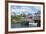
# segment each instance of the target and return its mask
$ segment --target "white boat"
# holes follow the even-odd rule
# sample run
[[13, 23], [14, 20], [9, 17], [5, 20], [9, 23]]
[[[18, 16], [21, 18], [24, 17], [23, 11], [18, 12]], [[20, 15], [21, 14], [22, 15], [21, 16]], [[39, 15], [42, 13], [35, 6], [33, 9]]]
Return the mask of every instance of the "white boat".
[[39, 23], [30, 23], [29, 21], [29, 27], [37, 27], [37, 24]]

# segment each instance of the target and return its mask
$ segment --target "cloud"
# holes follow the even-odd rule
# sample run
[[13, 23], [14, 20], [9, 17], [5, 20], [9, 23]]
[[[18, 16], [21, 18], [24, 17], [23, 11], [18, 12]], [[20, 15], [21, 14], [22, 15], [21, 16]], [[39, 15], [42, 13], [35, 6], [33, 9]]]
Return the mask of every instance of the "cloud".
[[18, 9], [16, 6], [15, 9], [12, 9], [12, 12], [17, 12], [15, 13], [20, 14], [24, 12], [25, 13], [29, 13], [32, 9], [28, 7], [22, 7]]
[[24, 11], [28, 12], [26, 11], [31, 11], [31, 8], [27, 7], [22, 7], [20, 11], [26, 12]]
[[25, 14], [30, 13], [34, 13], [38, 11], [39, 9], [40, 11], [40, 7], [38, 6], [32, 6], [34, 7], [30, 6], [19, 6], [21, 7], [17, 6], [16, 8], [16, 6], [12, 8], [12, 12], [16, 12], [16, 14], [20, 14], [24, 12]]
[[33, 7], [39, 10], [41, 10], [41, 8], [42, 7], [38, 6]]

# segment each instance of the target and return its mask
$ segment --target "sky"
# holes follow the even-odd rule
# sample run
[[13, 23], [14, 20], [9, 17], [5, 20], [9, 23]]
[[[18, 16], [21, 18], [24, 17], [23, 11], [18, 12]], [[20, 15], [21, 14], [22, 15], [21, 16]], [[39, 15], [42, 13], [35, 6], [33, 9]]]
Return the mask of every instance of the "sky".
[[20, 14], [25, 13], [26, 14], [31, 13], [29, 14], [36, 13], [39, 11], [40, 11], [40, 6], [21, 6], [15, 5], [11, 5], [11, 12], [15, 12], [16, 14]]

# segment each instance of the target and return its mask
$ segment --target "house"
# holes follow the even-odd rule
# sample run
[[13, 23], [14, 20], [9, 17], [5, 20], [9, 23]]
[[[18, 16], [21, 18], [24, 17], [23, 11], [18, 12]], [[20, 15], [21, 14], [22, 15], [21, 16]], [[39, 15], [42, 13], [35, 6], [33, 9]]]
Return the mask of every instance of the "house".
[[29, 24], [37, 23], [37, 26], [40, 26], [40, 20], [41, 18], [40, 11], [38, 12], [30, 15], [26, 15], [26, 20], [29, 21]]

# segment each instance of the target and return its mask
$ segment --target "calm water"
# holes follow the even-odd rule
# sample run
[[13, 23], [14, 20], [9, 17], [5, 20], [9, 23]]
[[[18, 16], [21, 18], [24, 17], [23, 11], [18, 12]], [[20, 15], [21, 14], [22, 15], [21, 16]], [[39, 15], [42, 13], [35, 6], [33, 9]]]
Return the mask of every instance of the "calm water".
[[26, 27], [26, 25], [20, 24], [11, 24], [11, 28], [19, 28]]
[[37, 24], [33, 25], [35, 24], [11, 24], [11, 28], [19, 28], [30, 27], [37, 27]]

